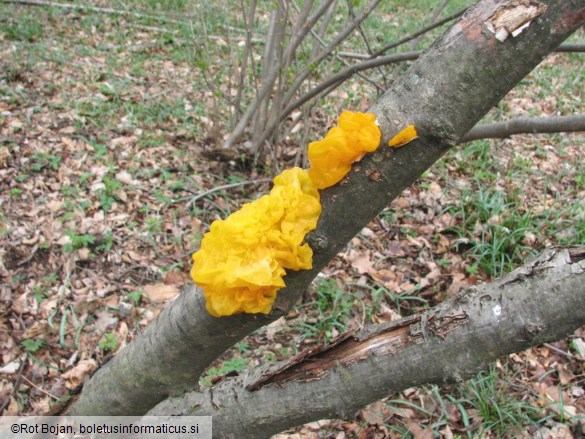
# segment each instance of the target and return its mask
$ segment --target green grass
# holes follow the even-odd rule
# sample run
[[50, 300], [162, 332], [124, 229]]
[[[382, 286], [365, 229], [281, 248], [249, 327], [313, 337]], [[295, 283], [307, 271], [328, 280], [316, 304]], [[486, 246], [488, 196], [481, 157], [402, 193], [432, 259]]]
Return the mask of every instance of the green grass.
[[317, 339], [329, 342], [335, 338], [335, 333], [340, 334], [347, 330], [347, 325], [353, 305], [353, 296], [343, 289], [339, 287], [334, 279], [328, 279], [317, 282], [315, 289], [315, 300], [299, 306], [298, 310], [306, 316], [294, 330], [301, 330], [300, 339]]
[[247, 368], [249, 360], [245, 358], [240, 357], [236, 357], [224, 361], [217, 367], [212, 367], [207, 370], [200, 380], [200, 382], [203, 386], [210, 387], [212, 383], [213, 378], [222, 376], [232, 372], [239, 372], [243, 371]]
[[[452, 425], [454, 420], [462, 425], [467, 431], [458, 437], [464, 438], [491, 437], [501, 438], [518, 437], [531, 426], [535, 428], [542, 426], [555, 417], [547, 413], [547, 407], [539, 408], [534, 405], [534, 401], [520, 399], [517, 391], [510, 384], [512, 373], [506, 369], [499, 371], [491, 365], [486, 371], [481, 372], [461, 385], [440, 388], [436, 386], [425, 386], [419, 391], [425, 402], [424, 405], [409, 399], [396, 398], [388, 400], [387, 404], [391, 410], [399, 412], [405, 409], [414, 411], [418, 417], [425, 419], [425, 427], [430, 428], [437, 438], [444, 426]], [[385, 425], [392, 431], [402, 434], [405, 439], [412, 439], [413, 435], [399, 422]], [[568, 421], [556, 417], [555, 421], [564, 422]]]

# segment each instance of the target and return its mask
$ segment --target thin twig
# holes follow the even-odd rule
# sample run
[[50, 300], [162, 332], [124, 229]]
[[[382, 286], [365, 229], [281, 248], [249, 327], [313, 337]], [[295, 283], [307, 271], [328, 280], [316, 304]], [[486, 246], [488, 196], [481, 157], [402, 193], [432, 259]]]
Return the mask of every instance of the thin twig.
[[468, 9], [465, 8], [443, 19], [424, 27], [421, 29], [395, 42], [390, 43], [377, 51], [370, 58], [374, 58], [379, 56], [391, 49], [401, 45], [416, 38], [421, 35], [446, 23], [455, 19], [462, 15]]
[[384, 65], [416, 59], [420, 56], [420, 52], [405, 52], [372, 59], [359, 63], [351, 65], [337, 73], [329, 77], [311, 89], [311, 91], [289, 105], [283, 112], [283, 116], [285, 117], [300, 106], [324, 90], [338, 83], [341, 83], [358, 72]]
[[567, 357], [567, 358], [583, 362], [585, 360], [578, 357], [560, 349], [548, 343], [544, 343], [544, 346], [562, 355]]
[[[251, 119], [255, 114], [264, 99], [268, 96], [271, 91], [279, 69], [273, 69], [272, 75], [263, 82], [260, 89], [252, 102], [242, 116], [224, 143], [222, 148], [226, 149], [230, 148], [235, 142], [244, 132]], [[288, 59], [302, 41], [311, 28], [325, 11], [329, 6], [329, 1], [325, 1], [313, 15], [308, 20], [306, 24], [306, 31], [299, 35], [295, 40], [290, 42], [283, 54], [283, 59]]]
[[243, 93], [245, 79], [247, 75], [248, 65], [248, 60], [252, 55], [252, 39], [253, 25], [255, 16], [256, 4], [256, 0], [251, 0], [248, 16], [246, 18], [243, 0], [241, 0], [241, 8], [244, 15], [244, 20], [246, 28], [246, 36], [244, 49], [241, 66], [238, 86], [236, 98], [234, 104], [234, 115], [237, 119], [241, 112], [241, 105], [242, 91]]
[[193, 204], [198, 200], [202, 198], [206, 197], [213, 193], [223, 190], [230, 189], [241, 186], [253, 184], [259, 184], [273, 181], [271, 180], [273, 179], [265, 178], [256, 180], [240, 182], [218, 186], [208, 190], [193, 197], [189, 197], [190, 203]]
[[22, 378], [27, 384], [33, 387], [38, 390], [42, 393], [46, 395], [55, 400], [59, 400], [60, 399], [56, 396], [43, 389], [34, 383], [25, 376], [23, 374]]
[[539, 117], [521, 117], [509, 120], [501, 123], [477, 125], [468, 132], [459, 142], [462, 143], [480, 139], [493, 138], [505, 138], [515, 134], [557, 133], [562, 132], [574, 132], [585, 131], [585, 115], [573, 115], [571, 116], [561, 116]]
[[[577, 42], [573, 43], [563, 43], [556, 48], [553, 52], [565, 53], [569, 53], [574, 52], [574, 53], [585, 52], [585, 42]], [[343, 57], [349, 58], [366, 60], [370, 59], [370, 54], [361, 53], [347, 52], [343, 51], [338, 53], [338, 56]], [[422, 54], [422, 52], [418, 52], [416, 53]]]
[[67, 4], [42, 0], [4, 0], [5, 3], [18, 4], [32, 6], [37, 6], [54, 7], [66, 9], [86, 11], [116, 15], [132, 16], [139, 18], [145, 18], [179, 24], [183, 24], [186, 22], [162, 16], [152, 15], [110, 8], [106, 8], [74, 4]]
[[[449, 0], [444, 0], [442, 4], [434, 11], [430, 20], [429, 19], [429, 24], [434, 24], [437, 19], [449, 2]], [[419, 35], [419, 36], [413, 39], [411, 43], [411, 50], [416, 50], [417, 43], [421, 40], [422, 36], [423, 35]]]

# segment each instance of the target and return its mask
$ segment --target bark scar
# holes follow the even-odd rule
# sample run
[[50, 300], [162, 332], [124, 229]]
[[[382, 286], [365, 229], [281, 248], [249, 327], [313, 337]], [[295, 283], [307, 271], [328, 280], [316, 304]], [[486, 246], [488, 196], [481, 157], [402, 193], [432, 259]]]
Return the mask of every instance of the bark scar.
[[506, 4], [498, 7], [494, 13], [485, 23], [488, 29], [495, 34], [495, 38], [500, 42], [504, 42], [510, 34], [515, 37], [519, 34], [536, 18], [548, 10], [546, 5], [534, 0], [514, 0]]
[[398, 321], [357, 332], [351, 331], [343, 335], [330, 345], [302, 352], [288, 361], [262, 371], [259, 376], [246, 380], [245, 388], [250, 391], [255, 391], [266, 385], [271, 384], [281, 385], [291, 381], [307, 382], [319, 379], [340, 364], [344, 366], [354, 362], [364, 360], [373, 355], [394, 355], [408, 346], [414, 344], [419, 344], [427, 340], [427, 330], [433, 335], [444, 339], [447, 334], [459, 328], [469, 322], [469, 316], [464, 312], [444, 315], [426, 313], [407, 317]]
[[394, 354], [411, 343], [410, 335], [412, 326], [420, 322], [421, 316], [415, 315], [391, 323], [360, 331], [351, 331], [344, 334], [331, 344], [302, 352], [289, 360], [272, 367], [268, 368], [261, 372], [259, 376], [253, 377], [245, 384], [246, 390], [255, 391], [268, 384], [275, 384], [280, 385], [293, 380], [308, 381], [318, 379], [339, 364], [346, 365], [353, 362], [365, 359], [371, 355], [377, 355]]

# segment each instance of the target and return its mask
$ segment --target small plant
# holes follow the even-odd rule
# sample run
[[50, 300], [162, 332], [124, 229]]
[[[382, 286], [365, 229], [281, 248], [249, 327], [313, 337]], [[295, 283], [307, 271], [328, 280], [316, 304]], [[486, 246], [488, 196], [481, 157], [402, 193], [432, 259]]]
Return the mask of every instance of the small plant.
[[86, 234], [78, 235], [74, 230], [69, 230], [65, 232], [71, 241], [63, 246], [63, 251], [68, 252], [72, 252], [77, 250], [83, 248], [89, 247], [94, 244], [96, 239], [95, 235], [90, 234]]
[[106, 333], [98, 343], [98, 346], [102, 351], [107, 352], [111, 352], [115, 351], [118, 346], [118, 341], [115, 333], [111, 332], [110, 333]]
[[128, 292], [128, 297], [133, 301], [135, 305], [138, 305], [145, 293], [141, 290], [136, 290], [138, 291], [133, 291], [129, 293]]
[[58, 170], [60, 166], [62, 158], [60, 156], [54, 155], [44, 152], [39, 152], [32, 157], [32, 163], [30, 167], [31, 171], [39, 172], [46, 168], [51, 168], [54, 172]]
[[34, 297], [37, 302], [40, 302], [46, 298], [47, 296], [41, 285], [38, 284], [33, 287], [32, 292]]
[[107, 175], [105, 175], [102, 180], [104, 187], [99, 193], [99, 200], [103, 210], [107, 214], [111, 209], [114, 201], [118, 200], [118, 196], [114, 193], [121, 188], [121, 183]]
[[97, 251], [106, 252], [110, 250], [113, 244], [113, 234], [111, 230], [108, 230], [103, 236], [103, 237], [100, 244], [96, 248]]
[[36, 352], [46, 345], [45, 341], [41, 339], [26, 339], [21, 341], [21, 345], [25, 350], [26, 352], [30, 353], [34, 353]]
[[351, 296], [338, 287], [334, 279], [329, 279], [319, 282], [316, 288], [316, 300], [301, 306], [317, 308], [313, 311], [318, 315], [314, 316], [310, 315], [312, 310], [307, 309], [305, 312], [309, 311], [309, 315], [307, 319], [300, 324], [303, 331], [302, 338], [323, 338], [328, 342], [332, 341], [335, 337], [335, 332], [341, 333], [345, 331], [352, 307]]

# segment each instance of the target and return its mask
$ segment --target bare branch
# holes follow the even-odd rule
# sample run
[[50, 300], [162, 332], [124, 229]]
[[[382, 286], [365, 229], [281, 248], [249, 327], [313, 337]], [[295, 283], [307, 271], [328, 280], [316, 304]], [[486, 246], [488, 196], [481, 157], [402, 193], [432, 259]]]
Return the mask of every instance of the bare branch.
[[[585, 42], [577, 42], [573, 43], [563, 43], [557, 48], [552, 52], [564, 52], [568, 53], [575, 52], [573, 53], [585, 52]], [[356, 59], [361, 59], [365, 60], [370, 59], [371, 55], [362, 53], [346, 52], [338, 52], [338, 56]], [[418, 52], [416, 53], [422, 54], [422, 52]]]
[[230, 189], [247, 185], [264, 183], [273, 181], [268, 178], [260, 179], [249, 181], [240, 182], [229, 184], [217, 186], [204, 192], [200, 193], [193, 197], [188, 197], [189, 203], [193, 204], [198, 200], [206, 197], [216, 192], [228, 189]]
[[346, 26], [333, 40], [333, 41], [316, 56], [308, 60], [308, 66], [301, 70], [297, 75], [294, 82], [289, 88], [283, 99], [284, 102], [289, 102], [296, 93], [301, 85], [311, 73], [313, 67], [322, 61], [323, 59], [331, 54], [333, 50], [341, 44], [362, 21], [366, 19], [382, 0], [374, 0], [362, 14]]
[[242, 93], [244, 89], [244, 84], [248, 69], [248, 61], [251, 56], [252, 50], [252, 35], [256, 9], [256, 0], [251, 0], [248, 15], [245, 14], [246, 9], [245, 9], [243, 0], [241, 0], [241, 7], [246, 28], [246, 36], [244, 50], [242, 56], [238, 86], [236, 92], [236, 96], [234, 104], [234, 115], [237, 119], [241, 112], [241, 105]]
[[[434, 24], [437, 19], [449, 2], [449, 0], [444, 0], [442, 4], [437, 8], [435, 10], [432, 15], [430, 21], [429, 19], [429, 24]], [[422, 34], [412, 40], [411, 45], [411, 50], [416, 50], [416, 47], [418, 43], [421, 39], [423, 35]]]
[[358, 72], [389, 64], [417, 59], [421, 52], [405, 52], [372, 59], [356, 64], [351, 65], [337, 73], [327, 78], [316, 86], [309, 92], [297, 100], [288, 105], [282, 113], [284, 117], [288, 116], [290, 113], [326, 89], [336, 84], [340, 84]]
[[390, 43], [377, 51], [370, 58], [374, 58], [379, 56], [385, 52], [391, 49], [399, 46], [418, 37], [423, 34], [444, 24], [457, 18], [466, 12], [468, 8], [465, 8], [443, 19], [424, 27], [418, 31], [415, 32], [395, 42]]
[[559, 46], [555, 51], [558, 52], [585, 52], [585, 42], [576, 42], [574, 43], [564, 43]]
[[585, 115], [573, 115], [571, 116], [555, 116], [535, 118], [523, 117], [512, 119], [501, 123], [477, 125], [470, 130], [460, 141], [462, 143], [480, 139], [493, 138], [505, 138], [515, 134], [519, 134], [530, 133], [530, 134], [543, 133], [576, 132], [585, 131]]

